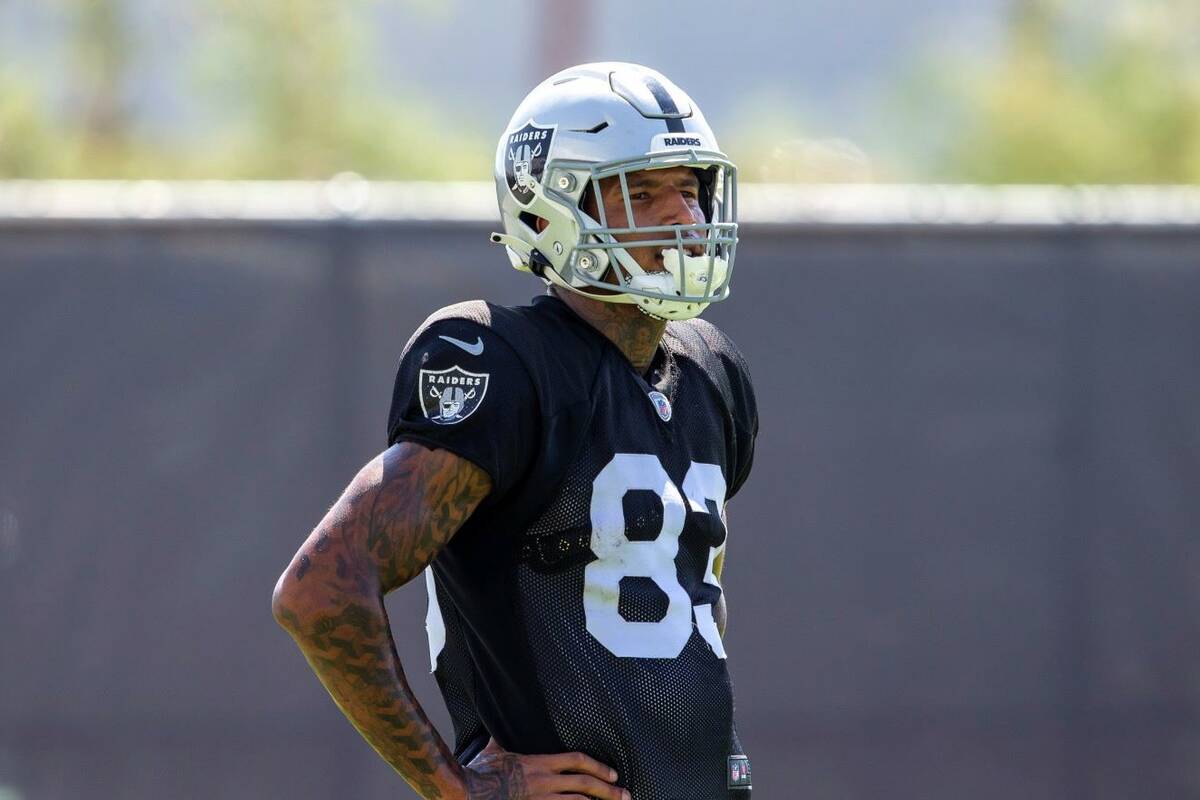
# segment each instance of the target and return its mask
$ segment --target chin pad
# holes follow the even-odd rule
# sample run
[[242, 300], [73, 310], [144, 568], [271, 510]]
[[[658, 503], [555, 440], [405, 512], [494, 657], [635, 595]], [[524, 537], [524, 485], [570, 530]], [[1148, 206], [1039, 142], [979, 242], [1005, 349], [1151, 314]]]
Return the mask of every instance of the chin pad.
[[[665, 271], [632, 276], [629, 281], [630, 288], [653, 293], [660, 296], [654, 299], [631, 294], [634, 301], [648, 314], [665, 319], [687, 319], [697, 316], [710, 303], [706, 302], [688, 302], [672, 299], [686, 295], [695, 297], [711, 293], [709, 287], [723, 284], [728, 273], [728, 264], [726, 259], [718, 257], [692, 256], [676, 248], [662, 250]], [[680, 291], [680, 274], [684, 275], [682, 281], [684, 292]], [[710, 264], [712, 269], [711, 282], [709, 274]]]
[[[707, 255], [693, 256], [676, 248], [662, 250], [665, 271], [634, 276], [630, 279], [629, 284], [631, 288], [658, 293], [666, 297], [678, 297], [684, 294], [694, 297], [710, 293], [709, 285], [718, 286], [724, 283], [728, 270], [727, 260], [720, 257], [711, 258]], [[683, 290], [681, 293], [679, 276], [682, 271], [683, 277]], [[711, 285], [709, 275], [710, 263], [712, 267]]]

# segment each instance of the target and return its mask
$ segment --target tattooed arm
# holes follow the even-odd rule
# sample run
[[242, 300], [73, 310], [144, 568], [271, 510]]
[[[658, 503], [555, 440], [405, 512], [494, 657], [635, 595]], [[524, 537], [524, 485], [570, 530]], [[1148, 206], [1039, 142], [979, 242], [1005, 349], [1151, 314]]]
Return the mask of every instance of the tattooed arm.
[[272, 606], [276, 619], [293, 636], [307, 660], [335, 702], [376, 751], [425, 798], [455, 797], [462, 780], [460, 768], [411, 693], [397, 656], [383, 601], [384, 594], [417, 576], [490, 491], [490, 479], [480, 468], [444, 450], [429, 450], [411, 443], [398, 443], [375, 458], [362, 469], [299, 550], [275, 587]]
[[376, 751], [424, 798], [456, 800], [526, 800], [554, 796], [560, 786], [614, 800], [622, 798], [620, 790], [598, 779], [614, 780], [608, 768], [583, 755], [520, 756], [495, 748], [465, 769], [458, 764], [414, 697], [399, 662], [383, 601], [384, 594], [414, 578], [437, 554], [492, 489], [488, 475], [472, 463], [444, 450], [431, 450], [413, 443], [398, 443], [364, 466], [299, 550], [275, 587], [272, 606], [276, 620], [290, 633], [334, 701]]

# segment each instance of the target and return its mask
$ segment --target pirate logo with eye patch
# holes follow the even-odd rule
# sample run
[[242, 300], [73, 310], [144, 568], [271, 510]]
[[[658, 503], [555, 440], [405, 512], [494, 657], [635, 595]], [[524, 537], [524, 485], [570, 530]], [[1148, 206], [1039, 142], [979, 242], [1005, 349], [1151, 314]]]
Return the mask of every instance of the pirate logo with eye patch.
[[534, 198], [533, 188], [541, 180], [557, 126], [540, 126], [530, 120], [523, 127], [508, 134], [505, 158], [505, 168], [508, 187], [513, 197], [522, 205], [528, 205]]
[[471, 373], [456, 366], [441, 370], [420, 370], [419, 393], [422, 410], [426, 417], [436, 424], [447, 425], [463, 421], [478, 409], [487, 392], [489, 373]]

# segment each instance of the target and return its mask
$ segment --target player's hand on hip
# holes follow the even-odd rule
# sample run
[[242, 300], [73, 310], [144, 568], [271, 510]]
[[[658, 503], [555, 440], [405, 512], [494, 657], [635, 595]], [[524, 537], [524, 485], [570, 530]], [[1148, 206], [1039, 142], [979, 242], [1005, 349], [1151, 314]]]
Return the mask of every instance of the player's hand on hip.
[[499, 746], [493, 739], [465, 769], [467, 800], [602, 800], [631, 800], [628, 791], [614, 784], [618, 777], [615, 770], [580, 752], [546, 755], [525, 755], [508, 752]]

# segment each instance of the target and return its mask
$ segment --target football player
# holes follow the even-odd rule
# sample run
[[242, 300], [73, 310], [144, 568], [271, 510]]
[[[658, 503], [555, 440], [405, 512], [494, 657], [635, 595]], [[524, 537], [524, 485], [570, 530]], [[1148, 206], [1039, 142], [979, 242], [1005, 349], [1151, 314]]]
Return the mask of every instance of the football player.
[[[401, 355], [388, 425], [388, 449], [367, 464], [299, 550], [275, 587], [273, 609], [339, 707], [376, 750], [424, 797], [476, 800], [715, 800], [750, 796], [750, 765], [736, 732], [723, 637], [726, 604], [719, 580], [726, 546], [725, 506], [749, 475], [758, 423], [754, 397], [743, 356], [720, 330], [696, 318], [709, 304], [727, 299], [737, 242], [735, 172], [695, 103], [663, 75], [639, 65], [603, 62], [566, 69], [535, 88], [520, 105], [499, 141], [494, 172], [504, 232], [493, 234], [517, 269], [535, 274], [550, 287], [529, 305], [510, 309], [476, 300], [441, 309], [418, 328]], [[428, 622], [431, 659], [456, 729], [453, 749], [437, 734], [408, 687], [391, 635], [382, 597], [424, 571], [430, 598]]]

